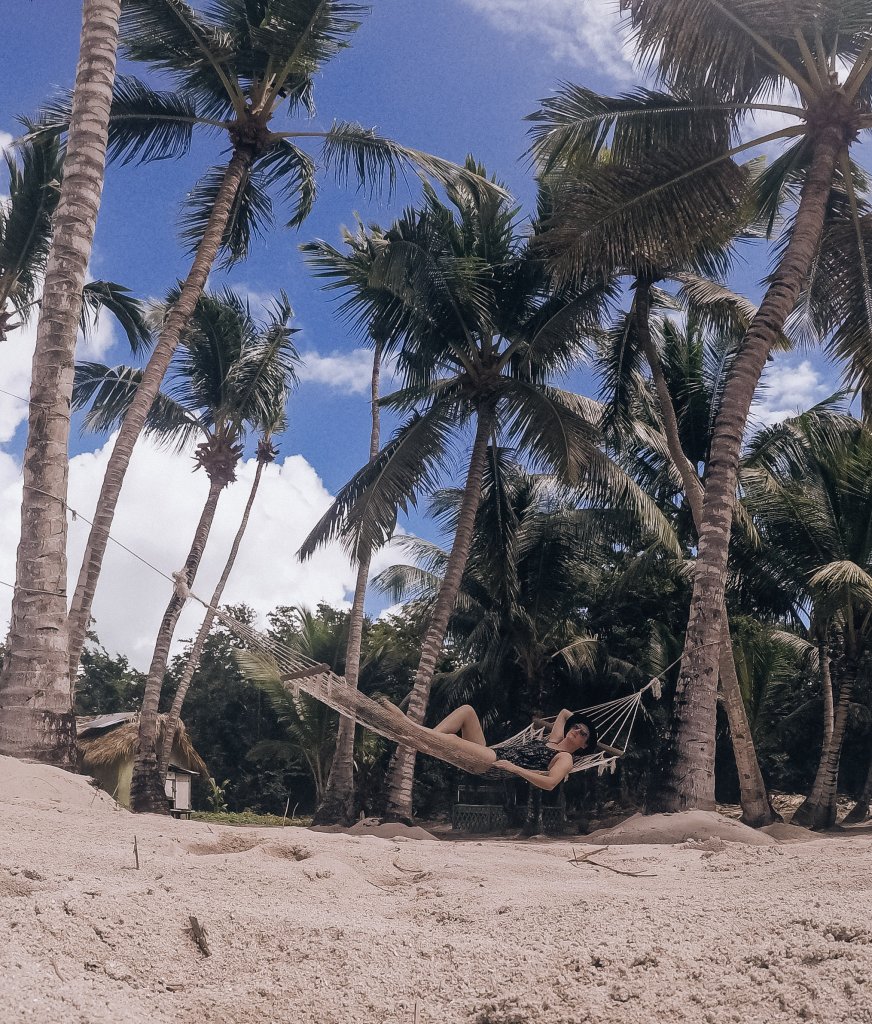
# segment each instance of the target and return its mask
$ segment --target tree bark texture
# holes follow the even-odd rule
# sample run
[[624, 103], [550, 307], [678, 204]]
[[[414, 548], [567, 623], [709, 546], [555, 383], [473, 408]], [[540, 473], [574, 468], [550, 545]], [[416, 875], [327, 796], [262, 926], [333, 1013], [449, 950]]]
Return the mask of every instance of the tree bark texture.
[[835, 708], [833, 732], [829, 745], [823, 749], [815, 779], [810, 794], [794, 813], [791, 823], [814, 829], [829, 829], [836, 823], [837, 804], [836, 800], [841, 751], [851, 713], [855, 706], [854, 697], [856, 686], [856, 665], [851, 665], [846, 670], [840, 686], [838, 701]]
[[[158, 707], [171, 643], [177, 622], [185, 602], [174, 589], [161, 622], [146, 682], [142, 708], [140, 716], [138, 747], [131, 784], [131, 811], [167, 813], [168, 809], [165, 793], [158, 769], [158, 757], [156, 748]], [[226, 484], [223, 478], [210, 481], [209, 493], [196, 529], [193, 542], [182, 571], [183, 578], [188, 587], [193, 584], [214, 518], [220, 494]]]
[[846, 141], [842, 128], [826, 127], [816, 138], [811, 166], [802, 190], [792, 234], [753, 322], [734, 361], [714, 429], [707, 474], [693, 592], [683, 660], [674, 702], [672, 748], [666, 782], [659, 804], [660, 810], [714, 809], [715, 733], [719, 646], [711, 642], [721, 633], [726, 570], [741, 447], [751, 402], [771, 348], [794, 305], [807, 276], [820, 239], [837, 161]]
[[[776, 821], [776, 815], [770, 803], [761, 771], [737, 674], [726, 606], [722, 601], [721, 631], [724, 639], [718, 664], [718, 671], [739, 780], [742, 821], [752, 827], [761, 827]], [[696, 471], [686, 456], [681, 443], [678, 421], [659, 355], [651, 337], [650, 328], [650, 285], [639, 280], [636, 290], [636, 324], [641, 346], [650, 368], [658, 397], [668, 450], [682, 478], [685, 493], [698, 536], [702, 528], [704, 489]]]
[[124, 418], [106, 469], [69, 614], [69, 659], [71, 678], [75, 676], [90, 619], [93, 600], [119, 496], [134, 448], [181, 336], [202, 294], [219, 250], [235, 199], [250, 167], [251, 157], [244, 152], [235, 152], [229, 163], [205, 232], [178, 298], [167, 316], [130, 407]]
[[7, 654], [0, 679], [0, 754], [44, 761], [67, 769], [75, 764], [75, 731], [67, 650], [67, 541], [68, 445], [75, 348], [87, 266], [89, 261], [103, 187], [110, 106], [115, 76], [120, 0], [85, 0], [79, 56], [59, 201], [53, 220], [53, 237], [46, 270], [32, 369], [27, 442], [24, 455], [21, 525]]
[[819, 642], [818, 650], [823, 709], [823, 737], [822, 750], [826, 752], [832, 741], [834, 725], [834, 698], [830, 662], [828, 637], [824, 636]]
[[[356, 723], [353, 719], [340, 715], [336, 745], [323, 799], [317, 808], [314, 817], [314, 824], [352, 824], [354, 810], [354, 747]], [[366, 591], [371, 561], [371, 552], [359, 562], [350, 617], [345, 662], [345, 678], [348, 685], [354, 689], [358, 687]], [[381, 342], [376, 340], [371, 383], [371, 429], [369, 461], [373, 462], [380, 451], [380, 410], [378, 405], [380, 385]]]
[[234, 566], [243, 537], [246, 531], [253, 505], [257, 494], [265, 463], [259, 460], [256, 472], [240, 524], [235, 536], [224, 568], [210, 600], [210, 604], [189, 654], [172, 703], [164, 728], [164, 738], [158, 762], [158, 770], [162, 785], [165, 781], [170, 757], [181, 714], [181, 710], [194, 674], [199, 664], [203, 649], [215, 617], [213, 609], [218, 608], [227, 582]]
[[[488, 443], [494, 419], [493, 411], [486, 407], [479, 410], [475, 434], [455, 536], [433, 612], [422, 646], [422, 653], [410, 696], [407, 714], [414, 723], [422, 724], [425, 716], [435, 667], [454, 606], [471, 547], [476, 514], [481, 500], [481, 489], [486, 461]], [[412, 795], [414, 776], [415, 750], [400, 745], [395, 753], [389, 773], [386, 811], [389, 818], [410, 818], [412, 814]]]

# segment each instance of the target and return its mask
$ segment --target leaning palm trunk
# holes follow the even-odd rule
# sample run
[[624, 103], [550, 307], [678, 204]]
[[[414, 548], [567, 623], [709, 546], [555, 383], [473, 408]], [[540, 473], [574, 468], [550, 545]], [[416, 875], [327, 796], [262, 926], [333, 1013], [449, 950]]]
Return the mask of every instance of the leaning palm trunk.
[[714, 641], [723, 631], [723, 605], [728, 554], [741, 447], [750, 406], [768, 356], [793, 307], [806, 280], [820, 239], [837, 161], [845, 145], [844, 129], [827, 126], [818, 134], [808, 175], [804, 184], [791, 236], [752, 324], [735, 359], [715, 426], [709, 460], [690, 614], [681, 669], [674, 704], [671, 762], [660, 804], [661, 810], [714, 809], [715, 721], [720, 648]]
[[854, 706], [854, 697], [856, 686], [856, 664], [852, 662], [847, 667], [839, 689], [839, 697], [835, 710], [833, 732], [830, 742], [823, 750], [814, 782], [810, 794], [793, 815], [792, 823], [816, 829], [830, 828], [835, 824], [837, 807], [836, 796], [841, 752], [851, 710]]
[[0, 679], [0, 753], [72, 767], [75, 761], [75, 722], [72, 712], [67, 635], [66, 499], [68, 484], [68, 447], [74, 355], [87, 265], [90, 255], [103, 186], [109, 115], [115, 76], [120, 0], [85, 0], [80, 48], [63, 177], [46, 272], [33, 361], [27, 443], [24, 455], [21, 525], [7, 654]]
[[126, 413], [107, 466], [69, 615], [69, 659], [71, 678], [75, 676], [90, 617], [93, 600], [118, 499], [134, 448], [181, 336], [203, 291], [219, 250], [237, 196], [252, 161], [251, 153], [237, 150], [228, 165], [206, 228], [187, 277], [177, 299], [168, 314], [129, 409]]
[[[719, 675], [739, 781], [742, 821], [752, 827], [762, 827], [776, 820], [764, 783], [736, 670], [725, 601], [722, 605], [722, 633], [724, 640], [718, 665]], [[689, 462], [682, 447], [676, 414], [660, 359], [650, 334], [650, 282], [639, 279], [636, 290], [636, 325], [642, 349], [650, 368], [658, 398], [669, 453], [681, 476], [685, 494], [698, 536], [702, 527], [704, 490], [697, 474]]]
[[[134, 763], [130, 797], [131, 811], [167, 813], [168, 807], [159, 772], [156, 746], [158, 706], [172, 638], [185, 601], [178, 591], [174, 590], [161, 622], [146, 683], [139, 726], [138, 752]], [[219, 477], [210, 481], [209, 493], [201, 515], [187, 559], [180, 575], [189, 588], [193, 583], [214, 518], [220, 494], [226, 484], [225, 478]]]
[[183, 704], [194, 674], [199, 664], [203, 649], [215, 617], [215, 610], [219, 605], [227, 582], [234, 566], [241, 542], [246, 531], [254, 501], [256, 497], [264, 467], [268, 460], [263, 460], [259, 458], [255, 475], [243, 515], [228, 556], [224, 569], [212, 595], [210, 604], [193, 645], [190, 651], [169, 712], [165, 723], [164, 738], [158, 762], [158, 771], [162, 784], [165, 780], [170, 757], [181, 714]]
[[[314, 817], [314, 824], [351, 824], [354, 810], [354, 745], [356, 724], [353, 719], [340, 715], [335, 750], [325, 790]], [[367, 552], [359, 562], [349, 624], [345, 663], [345, 679], [348, 686], [356, 689], [358, 685], [362, 642], [365, 598], [372, 553]], [[382, 344], [378, 339], [375, 343], [371, 384], [371, 427], [370, 462], [374, 461], [378, 454], [380, 445], [380, 412], [378, 404], [380, 385], [380, 368]]]
[[[427, 632], [423, 641], [421, 657], [409, 699], [407, 716], [415, 723], [422, 724], [425, 716], [434, 672], [471, 548], [475, 519], [480, 502], [488, 443], [494, 420], [493, 409], [479, 408], [475, 436], [454, 540]], [[401, 745], [396, 751], [389, 774], [386, 810], [389, 818], [409, 818], [412, 814], [412, 793], [414, 777], [415, 750]]]
[[842, 824], [858, 824], [866, 821], [870, 813], [870, 805], [872, 805], [872, 758], [870, 758], [870, 763], [862, 790], [855, 804], [842, 821]]

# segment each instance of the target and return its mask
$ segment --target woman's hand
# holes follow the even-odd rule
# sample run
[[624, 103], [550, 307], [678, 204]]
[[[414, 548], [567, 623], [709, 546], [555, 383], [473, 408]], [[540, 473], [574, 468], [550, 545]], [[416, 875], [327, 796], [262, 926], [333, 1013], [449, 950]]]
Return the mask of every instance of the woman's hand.
[[515, 773], [516, 766], [513, 762], [503, 759], [498, 759], [494, 762], [493, 767], [510, 773]]

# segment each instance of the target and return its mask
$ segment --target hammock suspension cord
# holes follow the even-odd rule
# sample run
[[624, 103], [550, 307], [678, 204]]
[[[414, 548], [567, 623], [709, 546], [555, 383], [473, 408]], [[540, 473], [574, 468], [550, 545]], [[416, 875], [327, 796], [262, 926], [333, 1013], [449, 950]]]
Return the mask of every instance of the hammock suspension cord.
[[[260, 674], [272, 675], [295, 695], [302, 691], [341, 714], [358, 722], [372, 731], [390, 740], [431, 755], [473, 774], [502, 773], [494, 769], [489, 761], [460, 748], [454, 737], [436, 733], [415, 723], [387, 699], [373, 699], [351, 687], [326, 664], [316, 662], [299, 651], [243, 623], [223, 610], [210, 605], [191, 591], [181, 573], [174, 575], [177, 594], [184, 600], [192, 598], [214, 613], [250, 650], [239, 652], [240, 664]], [[578, 710], [596, 725], [599, 736], [598, 750], [575, 760], [572, 772], [595, 768], [600, 772], [613, 771], [617, 762], [625, 753], [644, 695], [649, 692], [656, 700], [661, 696], [661, 678], [680, 661], [679, 656], [642, 688], [623, 697]], [[545, 727], [530, 725], [518, 734], [492, 746], [496, 751], [507, 750], [544, 736]], [[553, 716], [542, 722], [554, 721]]]

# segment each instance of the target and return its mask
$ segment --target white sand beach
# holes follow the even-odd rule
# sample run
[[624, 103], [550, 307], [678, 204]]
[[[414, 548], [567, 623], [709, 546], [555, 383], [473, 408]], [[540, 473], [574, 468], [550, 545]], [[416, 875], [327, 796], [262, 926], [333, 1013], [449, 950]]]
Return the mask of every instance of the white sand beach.
[[[820, 837], [782, 825], [763, 835], [714, 814], [638, 817], [591, 841], [443, 841], [379, 836], [374, 828], [340, 835], [300, 829], [236, 828], [129, 814], [80, 776], [0, 757], [0, 1019], [11, 1024], [153, 1024], [289, 1022], [296, 1024], [539, 1024], [683, 1022], [769, 1024], [872, 1022], [872, 835]], [[204, 927], [208, 957], [190, 934], [191, 915]]]

